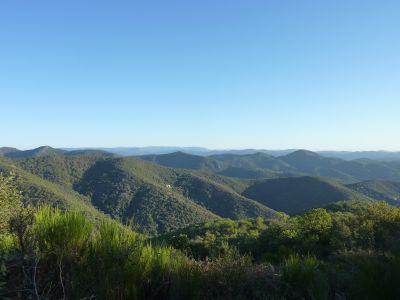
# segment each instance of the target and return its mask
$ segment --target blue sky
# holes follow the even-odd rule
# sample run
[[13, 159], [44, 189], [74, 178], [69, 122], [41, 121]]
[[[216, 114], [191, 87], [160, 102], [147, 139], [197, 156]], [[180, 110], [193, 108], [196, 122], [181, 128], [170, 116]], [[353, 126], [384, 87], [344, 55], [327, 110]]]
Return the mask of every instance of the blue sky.
[[400, 1], [307, 1], [200, 0], [196, 1], [101, 1], [97, 0], [39, 1], [1, 0], [0, 5], [0, 113], [2, 126], [0, 144], [24, 149], [46, 144], [57, 147], [174, 145], [179, 146], [203, 146], [211, 148], [305, 148], [313, 150], [374, 150], [379, 149], [400, 150]]

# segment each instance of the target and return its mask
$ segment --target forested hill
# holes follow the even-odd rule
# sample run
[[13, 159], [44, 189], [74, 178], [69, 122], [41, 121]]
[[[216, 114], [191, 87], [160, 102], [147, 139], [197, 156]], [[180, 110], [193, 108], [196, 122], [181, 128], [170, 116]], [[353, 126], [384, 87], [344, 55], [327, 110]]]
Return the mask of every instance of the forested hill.
[[328, 204], [333, 202], [351, 200], [359, 200], [368, 201], [372, 200], [362, 193], [355, 191], [332, 180], [324, 178], [305, 176], [307, 177], [298, 177], [273, 179], [257, 182], [248, 187], [243, 193], [246, 197], [257, 200], [261, 203], [278, 211], [282, 211], [289, 214], [298, 213], [311, 208], [319, 207], [323, 207]]
[[[163, 232], [212, 219], [225, 218], [237, 219], [260, 216], [267, 218], [276, 216], [276, 212], [254, 200], [242, 196], [241, 192], [247, 187], [248, 183], [207, 173], [162, 167], [153, 163], [130, 157], [121, 158], [103, 157], [89, 155], [79, 156], [50, 155], [37, 157], [12, 159], [0, 158], [0, 170], [15, 173], [20, 177], [20, 186], [26, 196], [27, 201], [35, 199], [39, 190], [42, 195], [42, 201], [70, 209], [76, 208], [80, 209], [78, 204], [70, 205], [72, 201], [90, 207], [90, 210], [99, 211], [138, 228], [139, 230], [153, 234]], [[42, 185], [58, 191], [57, 197], [52, 193], [42, 192]]]
[[336, 158], [322, 156], [314, 152], [303, 150], [299, 150], [286, 155], [277, 157], [262, 153], [257, 153], [242, 155], [229, 154], [215, 155], [207, 157], [193, 155], [181, 153], [175, 153], [159, 155], [144, 156], [139, 158], [153, 161], [161, 165], [200, 170], [205, 170], [219, 174], [234, 177], [246, 179], [257, 179], [274, 178], [305, 175], [329, 177], [340, 181], [344, 183], [355, 183], [361, 181], [371, 180], [400, 181], [400, 163], [396, 161], [379, 161], [367, 159], [350, 161]]
[[[384, 200], [393, 205], [399, 205], [400, 193], [397, 181], [388, 181], [387, 178], [396, 178], [400, 165], [395, 162], [359, 161], [346, 161], [336, 158], [326, 158], [310, 151], [299, 151], [280, 157], [274, 157], [264, 153], [258, 153], [241, 155], [225, 154], [206, 157], [193, 155], [180, 152], [169, 154], [134, 157], [119, 157], [96, 150], [59, 151], [48, 146], [29, 151], [29, 157], [24, 157], [21, 152], [13, 148], [2, 148], [3, 155], [14, 152], [14, 156], [0, 158], [0, 170], [17, 175], [26, 200], [34, 203], [45, 202], [67, 209], [78, 209], [95, 216], [107, 215], [131, 225], [141, 231], [154, 235], [210, 220], [225, 218], [236, 220], [255, 217], [274, 218], [281, 212], [295, 214], [311, 208], [322, 207], [337, 201], [359, 200], [364, 201]], [[379, 179], [366, 181], [370, 176]]]

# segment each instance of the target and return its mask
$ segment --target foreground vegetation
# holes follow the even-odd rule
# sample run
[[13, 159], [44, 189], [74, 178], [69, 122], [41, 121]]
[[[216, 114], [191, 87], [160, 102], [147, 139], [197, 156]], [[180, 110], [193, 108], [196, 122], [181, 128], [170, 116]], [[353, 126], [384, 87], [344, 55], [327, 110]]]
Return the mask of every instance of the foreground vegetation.
[[46, 206], [36, 209], [23, 205], [20, 193], [15, 189], [13, 179], [0, 176], [0, 298], [5, 299], [395, 299], [400, 291], [398, 283], [400, 276], [400, 209], [391, 207], [383, 203], [339, 203], [326, 209], [318, 208], [293, 217], [282, 215], [278, 219], [266, 220], [260, 218], [239, 221], [217, 220], [186, 228], [155, 239], [150, 239], [110, 219], [90, 220], [81, 213], [70, 211], [63, 212]]

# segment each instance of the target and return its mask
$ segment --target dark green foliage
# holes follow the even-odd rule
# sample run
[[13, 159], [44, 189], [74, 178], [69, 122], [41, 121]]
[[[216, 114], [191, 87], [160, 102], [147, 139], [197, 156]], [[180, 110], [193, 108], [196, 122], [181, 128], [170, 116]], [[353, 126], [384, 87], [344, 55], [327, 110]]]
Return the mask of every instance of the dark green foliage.
[[3, 234], [9, 230], [9, 224], [10, 220], [14, 217], [16, 212], [16, 208], [20, 206], [22, 197], [19, 191], [15, 188], [14, 178], [10, 176], [6, 176], [2, 173], [0, 173], [0, 235]]
[[214, 175], [181, 170], [174, 170], [133, 158], [119, 158], [99, 161], [87, 170], [80, 181], [75, 186], [76, 190], [92, 199], [92, 203], [101, 210], [125, 222], [133, 222], [139, 225], [142, 230], [152, 234], [165, 232], [192, 224], [221, 217], [237, 218], [262, 216], [269, 217], [275, 216], [275, 212], [252, 200], [246, 198], [237, 193], [234, 189], [241, 190], [245, 188], [245, 184]]
[[157, 241], [151, 241], [114, 221], [105, 220], [96, 225], [77, 212], [63, 212], [47, 207], [41, 208], [36, 214], [32, 225], [28, 225], [30, 234], [23, 237], [26, 247], [22, 248], [12, 230], [0, 241], [0, 297], [15, 299], [39, 298], [54, 299], [81, 299], [87, 297], [102, 299], [331, 299], [337, 297], [353, 299], [395, 299], [399, 293], [398, 282], [400, 278], [400, 209], [391, 207], [383, 203], [364, 203], [351, 206], [345, 211], [329, 212], [321, 207], [293, 217], [282, 215], [280, 219], [264, 220], [260, 218], [240, 221], [214, 221], [192, 226], [164, 236]]
[[216, 172], [223, 168], [223, 164], [220, 162], [211, 158], [194, 155], [189, 154], [182, 152], [173, 152], [175, 153], [156, 155], [150, 155], [140, 156], [139, 158], [157, 163], [158, 164], [169, 167], [191, 169]]
[[18, 150], [14, 151], [8, 151], [3, 155], [10, 158], [20, 158], [33, 157], [50, 156], [59, 155], [63, 155], [66, 151], [60, 149], [56, 149], [48, 146], [42, 146], [37, 148], [29, 150], [21, 151]]
[[224, 170], [217, 173], [217, 174], [236, 178], [247, 179], [272, 178], [276, 178], [279, 177], [277, 173], [269, 170], [257, 168], [245, 168], [229, 167]]
[[76, 150], [68, 151], [60, 149], [56, 149], [49, 146], [42, 146], [34, 149], [26, 150], [22, 151], [15, 148], [5, 147], [0, 148], [0, 156], [11, 158], [31, 158], [36, 157], [57, 156], [86, 156], [105, 157], [116, 156], [113, 154], [105, 151], [92, 149]]
[[187, 154], [180, 152], [169, 154], [145, 156], [142, 158], [167, 166], [200, 170], [218, 173], [218, 174], [240, 178], [255, 179], [276, 178], [305, 175], [330, 177], [341, 181], [345, 183], [353, 183], [364, 180], [385, 180], [400, 181], [400, 166], [395, 162], [385, 162], [370, 160], [361, 160], [347, 161], [337, 158], [333, 158], [325, 157], [313, 152], [304, 150], [299, 150], [284, 156], [274, 157], [263, 153], [243, 154], [245, 155], [230, 154], [214, 155], [206, 157]]
[[35, 175], [20, 168], [14, 161], [10, 161], [0, 157], [0, 170], [8, 174], [15, 174], [16, 178], [16, 185], [22, 194], [23, 203], [35, 206], [39, 206], [45, 204], [60, 208], [66, 210], [77, 210], [94, 219], [100, 219], [104, 217], [104, 215], [92, 206], [88, 198], [74, 191], [70, 188], [43, 179]]
[[213, 257], [217, 257], [225, 253], [232, 246], [244, 253], [251, 252], [260, 235], [266, 228], [266, 224], [263, 218], [234, 221], [230, 220], [217, 220], [208, 222], [204, 224], [192, 225], [186, 228], [158, 237], [157, 240], [161, 242], [166, 242], [188, 254], [197, 258]]
[[291, 255], [283, 262], [283, 280], [287, 285], [287, 289], [286, 293], [293, 299], [328, 299], [329, 289], [328, 282], [326, 276], [321, 269], [321, 262], [314, 256], [307, 255], [303, 258], [297, 255]]
[[180, 174], [173, 185], [182, 191], [183, 195], [218, 215], [225, 218], [237, 219], [249, 217], [263, 216], [264, 217], [271, 217], [275, 215], [275, 212], [260, 204], [254, 201], [244, 197], [221, 185], [193, 174]]
[[52, 182], [72, 188], [74, 184], [76, 184], [83, 175], [99, 158], [95, 156], [86, 157], [86, 156], [71, 157], [57, 156], [43, 156], [41, 157], [19, 159], [12, 161], [17, 165], [23, 169], [44, 179]]
[[297, 213], [315, 207], [321, 207], [333, 202], [345, 200], [371, 200], [364, 195], [350, 189], [332, 180], [313, 177], [295, 177], [289, 178], [272, 179], [255, 183], [246, 189], [243, 193], [244, 196], [258, 201], [264, 205], [273, 209], [287, 213]]
[[[14, 159], [0, 158], [0, 170], [7, 174], [15, 174], [14, 178], [0, 176], [0, 299], [80, 299], [84, 298], [115, 299], [396, 299], [399, 292], [400, 268], [400, 209], [372, 199], [378, 197], [394, 204], [398, 186], [395, 182], [364, 182], [346, 186], [328, 179], [302, 177], [253, 182], [219, 176], [213, 173], [162, 167], [149, 162], [133, 158], [118, 158], [90, 153], [81, 156], [53, 155]], [[285, 165], [276, 164], [273, 158], [254, 155], [234, 162], [238, 168], [252, 168], [251, 163], [261, 164], [278, 169]], [[293, 156], [307, 156], [307, 167], [298, 163], [298, 168], [309, 168], [310, 172], [326, 172], [312, 163], [322, 159], [312, 153], [299, 152]], [[284, 211], [300, 213], [290, 217], [267, 208], [271, 201]], [[319, 164], [333, 165], [336, 170], [344, 170], [341, 162], [335, 160], [323, 161]], [[149, 238], [131, 230], [132, 226], [152, 235], [169, 232], [161, 236]], [[100, 210], [131, 226], [127, 227], [106, 217]], [[26, 204], [33, 204], [41, 208], [36, 213]], [[356, 162], [361, 165], [372, 162]]]
[[131, 224], [142, 231], [152, 234], [162, 233], [189, 225], [220, 217], [228, 217], [237, 219], [242, 217], [269, 216], [274, 216], [275, 212], [252, 200], [245, 198], [239, 194], [248, 186], [247, 182], [206, 173], [182, 170], [174, 170], [133, 158], [116, 158], [100, 156], [64, 156], [59, 155], [9, 160], [3, 159], [0, 163], [0, 168], [7, 170], [14, 170], [21, 178], [21, 188], [27, 201], [36, 205], [41, 204], [49, 204], [65, 209], [80, 209], [96, 216], [96, 210], [105, 213], [127, 224]]
[[[262, 226], [254, 226], [256, 221], [247, 221], [250, 226], [240, 228], [243, 221], [219, 222], [212, 222], [199, 226], [193, 226], [162, 237], [163, 243], [169, 243], [195, 257], [216, 256], [229, 252], [230, 247], [235, 246], [242, 254], [252, 253], [257, 262], [268, 261], [275, 265], [275, 272], [282, 274], [278, 295], [288, 299], [328, 299], [335, 295], [352, 299], [395, 299], [399, 291], [397, 283], [400, 278], [399, 268], [400, 244], [400, 210], [383, 203], [348, 202], [345, 210], [330, 213], [323, 209], [315, 209], [291, 218], [261, 222]], [[253, 231], [253, 241], [245, 247], [246, 241]]]
[[[132, 158], [125, 158], [99, 161], [87, 171], [76, 186], [76, 190], [92, 199], [92, 203], [99, 209], [116, 218], [121, 219], [124, 223], [133, 222], [139, 225], [142, 230], [151, 233], [164, 232], [191, 224], [218, 217], [207, 210], [190, 201], [172, 187], [173, 180], [175, 175], [172, 171]], [[156, 168], [159, 172], [154, 172], [151, 168]]]
[[388, 202], [393, 205], [398, 205], [400, 201], [400, 182], [382, 181], [365, 181], [357, 183], [348, 185], [349, 188], [365, 195], [371, 198], [379, 200], [384, 200]]
[[279, 171], [286, 172], [295, 171], [295, 169], [288, 164], [283, 161], [272, 156], [268, 155], [264, 153], [253, 153], [255, 154], [239, 155], [226, 154], [220, 155], [215, 155], [210, 157], [223, 162], [228, 166], [232, 168], [245, 169], [267, 169], [271, 171]]

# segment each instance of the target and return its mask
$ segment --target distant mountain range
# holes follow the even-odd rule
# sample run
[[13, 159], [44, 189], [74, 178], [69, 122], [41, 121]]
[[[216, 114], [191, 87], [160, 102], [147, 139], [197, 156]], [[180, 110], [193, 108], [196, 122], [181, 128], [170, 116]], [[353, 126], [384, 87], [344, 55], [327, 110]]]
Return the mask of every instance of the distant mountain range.
[[32, 157], [51, 156], [55, 155], [76, 156], [90, 156], [94, 155], [103, 156], [113, 156], [116, 154], [98, 149], [83, 149], [69, 150], [53, 148], [49, 146], [42, 146], [37, 148], [28, 150], [21, 150], [14, 148], [8, 147], [4, 147], [0, 148], [0, 156], [11, 158], [25, 158]]
[[298, 150], [289, 154], [277, 157], [272, 156], [264, 153], [258, 153], [242, 155], [232, 154], [225, 154], [206, 156], [198, 156], [181, 152], [176, 152], [168, 154], [139, 156], [140, 159], [148, 160], [167, 167], [182, 168], [206, 171], [221, 175], [245, 179], [260, 179], [290, 177], [307, 175], [314, 176], [321, 176], [333, 178], [345, 183], [353, 183], [365, 180], [379, 180], [400, 181], [400, 162], [396, 161], [390, 162], [365, 159], [348, 161], [338, 158], [324, 157], [314, 152], [303, 150]]
[[[152, 155], [169, 154], [175, 152], [181, 152], [201, 156], [208, 156], [228, 154], [241, 155], [260, 153], [267, 154], [276, 157], [286, 155], [302, 149], [271, 150], [259, 149], [232, 149], [212, 150], [201, 147], [164, 147], [160, 146], [148, 147], [123, 147], [103, 148], [99, 147], [77, 148], [68, 148], [58, 149], [47, 146], [42, 146], [34, 149], [22, 151], [11, 147], [6, 147], [0, 148], [0, 156], [13, 157], [29, 157], [33, 155], [40, 155], [52, 153], [71, 153], [68, 155], [78, 155], [78, 153], [107, 153], [122, 156], [135, 156]], [[396, 160], [400, 160], [400, 151], [395, 152], [385, 151], [316, 151], [315, 153], [325, 157], [334, 157], [346, 160], [368, 159], [385, 161]]]
[[164, 154], [150, 154], [133, 157], [120, 156], [101, 149], [57, 149], [47, 146], [23, 151], [13, 148], [0, 148], [0, 172], [17, 174], [17, 182], [26, 202], [38, 205], [45, 203], [65, 209], [79, 210], [95, 220], [109, 216], [131, 225], [144, 232], [155, 234], [165, 233], [192, 224], [200, 223], [215, 219], [240, 219], [260, 216], [264, 218], [279, 218], [279, 212], [295, 214], [314, 207], [324, 207], [338, 201], [371, 201], [382, 200], [396, 206], [400, 204], [400, 161], [383, 161], [368, 159], [345, 160], [340, 158], [327, 157], [314, 152], [303, 150], [293, 151], [277, 156], [261, 152], [249, 153], [221, 153], [209, 155], [196, 155], [180, 151]]
[[[232, 149], [212, 150], [200, 147], [163, 147], [160, 146], [156, 147], [127, 147], [105, 148], [82, 148], [85, 149], [95, 149], [104, 151], [123, 156], [133, 156], [159, 154], [166, 154], [176, 152], [184, 152], [190, 154], [202, 156], [207, 156], [223, 154], [232, 154], [241, 155], [259, 153], [264, 153], [273, 156], [283, 156], [301, 149], [272, 150], [260, 149]], [[395, 152], [385, 151], [315, 151], [322, 156], [340, 158], [346, 160], [364, 159], [385, 160], [400, 160], [400, 151]], [[63, 150], [83, 150], [79, 148], [67, 148]]]

